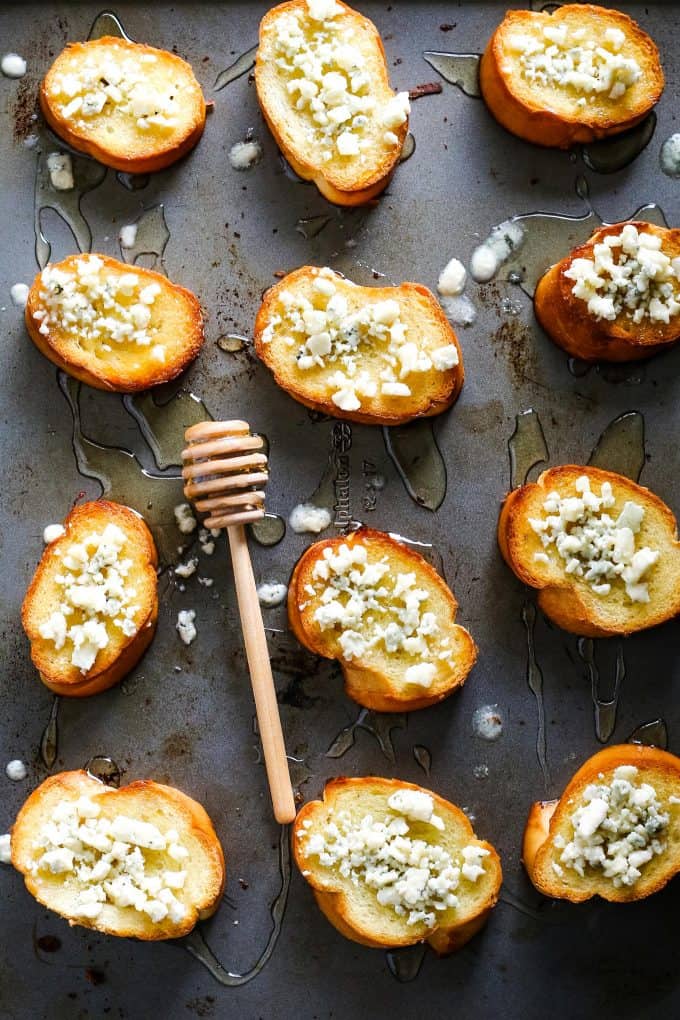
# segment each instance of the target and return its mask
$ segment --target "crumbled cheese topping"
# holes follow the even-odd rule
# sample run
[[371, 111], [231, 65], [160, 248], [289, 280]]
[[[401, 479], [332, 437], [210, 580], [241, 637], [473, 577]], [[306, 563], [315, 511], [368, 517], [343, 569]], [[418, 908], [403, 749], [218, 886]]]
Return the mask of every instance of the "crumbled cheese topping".
[[[313, 618], [321, 631], [332, 630], [336, 632], [342, 655], [347, 660], [361, 658], [375, 648], [379, 653], [398, 656], [404, 665], [404, 682], [427, 688], [432, 685], [441, 661], [450, 667], [453, 663], [453, 651], [449, 638], [442, 635], [434, 612], [427, 609], [431, 593], [416, 586], [416, 573], [392, 573], [387, 554], [378, 560], [371, 556], [371, 546], [356, 541], [351, 545], [343, 543], [336, 549], [327, 545], [312, 567], [312, 581], [304, 590], [315, 602]], [[309, 604], [305, 602], [299, 606], [301, 610]]]
[[275, 66], [286, 79], [286, 88], [294, 109], [304, 116], [306, 138], [309, 144], [320, 147], [321, 160], [326, 161], [339, 157], [366, 159], [365, 151], [377, 145], [396, 149], [400, 142], [395, 130], [406, 122], [410, 109], [408, 92], [399, 93], [381, 106], [370, 92], [371, 78], [365, 69], [366, 59], [359, 45], [359, 34], [351, 17], [336, 3], [323, 0], [307, 0], [307, 11], [292, 10], [277, 18], [274, 44]]
[[[624, 584], [627, 596], [634, 602], [649, 602], [649, 585], [643, 578], [660, 557], [659, 551], [645, 546], [636, 550], [636, 536], [639, 532], [645, 513], [644, 507], [632, 501], [627, 501], [616, 519], [606, 512], [614, 507], [616, 502], [611, 485], [608, 481], [603, 482], [599, 496], [591, 490], [589, 477], [584, 474], [575, 481], [576, 496], [562, 496], [557, 491], [550, 492], [542, 505], [546, 515], [540, 518], [529, 518], [529, 524], [546, 548], [554, 545], [559, 555], [566, 562], [565, 573], [581, 578], [587, 582], [595, 594], [605, 597], [611, 593], [612, 583], [619, 577]], [[543, 553], [536, 553], [534, 559], [543, 561], [548, 557]]]
[[61, 878], [66, 889], [72, 888], [75, 895], [74, 915], [94, 921], [108, 904], [122, 909], [128, 907], [145, 914], [156, 924], [168, 918], [174, 923], [182, 921], [188, 910], [176, 895], [185, 887], [188, 850], [181, 844], [178, 832], [172, 828], [163, 833], [154, 824], [123, 815], [103, 816], [98, 802], [82, 795], [78, 800], [62, 800], [53, 809], [49, 820], [44, 823], [34, 845], [36, 857], [30, 868], [34, 876], [44, 873]]
[[601, 242], [594, 245], [592, 258], [574, 258], [563, 276], [575, 282], [571, 294], [587, 303], [588, 311], [597, 319], [614, 320], [622, 314], [629, 315], [637, 325], [647, 318], [654, 322], [668, 323], [680, 310], [678, 282], [680, 278], [680, 257], [672, 258], [662, 251], [662, 238], [652, 233], [639, 230], [633, 223], [627, 223], [619, 233], [606, 235]]
[[[458, 907], [459, 899], [455, 894], [463, 878], [474, 884], [485, 872], [483, 860], [491, 851], [476, 845], [468, 845], [458, 854], [453, 854], [432, 840], [445, 825], [433, 811], [433, 798], [424, 792], [405, 789], [395, 792], [389, 798], [381, 821], [368, 814], [357, 820], [346, 810], [328, 812], [328, 820], [320, 832], [311, 831], [312, 822], [307, 820], [297, 832], [304, 857], [317, 857], [323, 867], [335, 869], [355, 886], [364, 885], [375, 891], [378, 904], [389, 907], [410, 926], [422, 924], [431, 929], [437, 922], [437, 914]], [[436, 832], [424, 830], [423, 825], [431, 825]], [[417, 826], [417, 835], [413, 835], [414, 822]]]
[[588, 37], [587, 28], [572, 28], [565, 23], [551, 25], [550, 20], [543, 28], [541, 35], [515, 34], [508, 38], [507, 47], [513, 54], [518, 54], [522, 77], [532, 85], [544, 88], [558, 87], [570, 90], [579, 95], [579, 105], [585, 106], [588, 99], [592, 102], [605, 97], [617, 102], [642, 76], [642, 69], [634, 58], [625, 56], [622, 51], [627, 37], [621, 29], [611, 27], [593, 37]]
[[53, 330], [63, 333], [75, 342], [86, 340], [98, 342], [102, 351], [112, 351], [111, 344], [134, 344], [142, 347], [151, 345], [158, 328], [151, 325], [152, 308], [162, 287], [154, 281], [149, 283], [135, 272], [112, 272], [106, 268], [103, 260], [95, 255], [81, 255], [74, 259], [68, 269], [49, 265], [40, 273], [39, 306], [32, 313], [34, 319], [40, 323], [39, 332], [46, 337]]
[[[409, 397], [413, 393], [407, 381], [410, 376], [432, 370], [447, 371], [459, 364], [458, 350], [454, 344], [444, 345], [429, 353], [422, 349], [417, 338], [407, 337], [409, 330], [402, 318], [399, 302], [393, 298], [367, 303], [352, 312], [347, 297], [338, 289], [336, 273], [327, 268], [315, 271], [311, 298], [284, 289], [278, 296], [278, 308], [261, 336], [264, 343], [271, 342], [275, 330], [281, 330], [287, 347], [296, 348], [296, 365], [301, 372], [338, 366], [328, 381], [334, 389], [331, 399], [340, 410], [353, 411], [362, 407], [362, 398], [371, 398], [379, 394], [389, 397]], [[377, 382], [366, 370], [361, 370], [362, 352], [378, 355], [383, 366]]]
[[615, 887], [632, 886], [640, 879], [643, 866], [666, 849], [661, 838], [669, 823], [669, 814], [663, 810], [655, 788], [647, 782], [637, 782], [638, 768], [630, 764], [615, 768], [612, 781], [590, 784], [584, 791], [582, 801], [570, 818], [574, 833], [569, 842], [559, 835], [554, 840], [555, 847], [561, 851], [557, 868], [566, 867], [585, 877], [585, 868], [600, 869], [605, 877], [611, 879]]
[[58, 606], [39, 627], [41, 638], [53, 642], [57, 652], [67, 644], [72, 645], [71, 664], [79, 668], [83, 674], [88, 672], [94, 664], [99, 651], [107, 647], [110, 637], [107, 624], [111, 623], [127, 637], [134, 636], [139, 628], [135, 618], [141, 607], [134, 602], [137, 590], [126, 583], [134, 561], [121, 555], [128, 538], [116, 524], [107, 524], [102, 533], [92, 533], [62, 549], [55, 549], [54, 554], [61, 559], [63, 570], [54, 576], [54, 581], [60, 590], [61, 601]]
[[104, 50], [99, 47], [79, 58], [77, 64], [58, 73], [50, 82], [48, 90], [49, 99], [60, 115], [80, 130], [96, 129], [103, 118], [122, 116], [143, 132], [155, 130], [168, 132], [177, 126], [183, 97], [189, 87], [174, 73], [162, 81], [150, 79], [150, 71], [161, 67], [155, 54], [133, 52], [129, 46], [112, 43]]

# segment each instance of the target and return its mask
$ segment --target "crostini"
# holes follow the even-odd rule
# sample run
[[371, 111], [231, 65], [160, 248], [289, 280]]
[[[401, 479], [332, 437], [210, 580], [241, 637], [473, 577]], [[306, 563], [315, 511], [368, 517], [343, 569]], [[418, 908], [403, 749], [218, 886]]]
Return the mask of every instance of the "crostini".
[[31, 657], [43, 683], [57, 694], [81, 697], [101, 692], [119, 682], [138, 662], [154, 636], [158, 610], [157, 583], [157, 555], [152, 536], [143, 520], [135, 511], [114, 503], [100, 500], [77, 505], [64, 520], [64, 532], [46, 547], [29, 587], [22, 606], [22, 624], [31, 645]]
[[396, 93], [389, 87], [387, 63], [379, 33], [371, 21], [338, 0], [290, 0], [271, 9], [261, 20], [255, 74], [258, 101], [268, 125], [285, 158], [300, 177], [313, 182], [328, 201], [345, 206], [361, 205], [374, 198], [385, 189], [400, 158], [408, 127], [409, 104], [407, 92]]
[[124, 393], [136, 392], [171, 380], [184, 371], [197, 356], [203, 344], [203, 317], [198, 299], [190, 291], [168, 281], [163, 275], [137, 266], [133, 267], [103, 255], [80, 254], [70, 256], [57, 264], [48, 264], [36, 277], [29, 291], [25, 312], [25, 322], [31, 339], [47, 358], [69, 374], [95, 388]]
[[360, 287], [329, 269], [306, 266], [289, 274], [266, 292], [255, 322], [255, 352], [273, 373], [277, 383], [297, 401], [310, 408], [335, 417], [367, 424], [393, 425], [442, 412], [457, 399], [464, 381], [463, 356], [455, 333], [431, 291], [418, 284], [404, 283], [397, 287]]
[[642, 222], [629, 221], [605, 226], [597, 230], [590, 239], [548, 270], [539, 281], [534, 296], [535, 315], [550, 338], [571, 355], [585, 361], [630, 361], [648, 357], [677, 342], [680, 337], [680, 231]]
[[460, 809], [429, 790], [398, 780], [369, 777], [333, 779], [326, 784], [322, 801], [308, 802], [299, 812], [294, 825], [293, 846], [297, 866], [313, 890], [318, 906], [334, 927], [347, 938], [370, 947], [399, 947], [427, 941], [439, 955], [447, 955], [459, 949], [482, 928], [497, 900], [502, 880], [501, 863], [496, 851], [488, 842], [477, 840], [468, 817]]
[[652, 492], [621, 475], [588, 466], [567, 465], [548, 469], [533, 483], [516, 488], [504, 501], [498, 524], [498, 541], [503, 558], [521, 581], [538, 590], [539, 608], [561, 628], [582, 636], [601, 637], [629, 634], [662, 623], [680, 613], [680, 552], [675, 519], [670, 509]]
[[400, 712], [421, 709], [442, 700], [463, 684], [477, 657], [477, 649], [469, 631], [455, 623], [458, 604], [443, 579], [423, 557], [388, 534], [363, 527], [347, 535], [320, 541], [308, 547], [294, 568], [288, 592], [288, 619], [293, 632], [302, 645], [319, 656], [340, 661], [347, 695], [362, 706], [381, 712]]
[[173, 53], [114, 37], [104, 37], [83, 43], [70, 43], [54, 61], [40, 88], [40, 105], [45, 119], [54, 132], [74, 148], [117, 170], [135, 174], [159, 171], [180, 159], [195, 146], [203, 133], [206, 117], [206, 106], [202, 92], [189, 64]]
[[225, 882], [224, 855], [211, 821], [202, 806], [179, 790], [147, 780], [137, 781], [119, 789], [108, 787], [84, 771], [68, 771], [49, 777], [32, 793], [20, 811], [11, 831], [11, 863], [24, 876], [26, 887], [39, 903], [65, 918], [70, 923], [113, 935], [144, 940], [177, 938], [189, 933], [198, 921], [212, 915], [220, 904]]
[[509, 11], [489, 41], [480, 63], [480, 89], [486, 104], [495, 119], [510, 132], [537, 145], [567, 149], [576, 143], [586, 143], [625, 131], [641, 121], [658, 101], [665, 85], [657, 46], [635, 21], [622, 12], [588, 4], [564, 4], [551, 12]]
[[580, 903], [597, 895], [612, 902], [629, 902], [647, 897], [663, 888], [680, 870], [680, 759], [665, 751], [641, 745], [627, 744], [607, 748], [594, 755], [576, 772], [558, 801], [535, 803], [530, 810], [523, 840], [523, 861], [531, 882], [544, 895]]

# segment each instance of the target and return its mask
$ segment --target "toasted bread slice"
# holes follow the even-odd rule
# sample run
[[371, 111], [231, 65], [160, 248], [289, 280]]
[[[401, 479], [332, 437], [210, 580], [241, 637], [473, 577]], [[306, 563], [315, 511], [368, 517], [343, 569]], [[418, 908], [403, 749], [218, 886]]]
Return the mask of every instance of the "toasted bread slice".
[[[498, 523], [498, 540], [503, 557], [520, 580], [539, 591], [538, 604], [542, 611], [563, 629], [584, 636], [601, 637], [629, 634], [663, 622], [680, 613], [680, 552], [675, 519], [670, 509], [652, 492], [621, 475], [588, 466], [565, 465], [544, 471], [535, 483], [519, 487], [506, 497]], [[576, 501], [590, 501], [593, 494], [601, 504], [599, 510], [581, 513]], [[592, 555], [596, 544], [602, 548], [602, 555]], [[587, 479], [588, 491], [584, 494], [581, 479]]]
[[[648, 357], [677, 342], [680, 337], [680, 231], [638, 221], [630, 221], [605, 226], [597, 230], [587, 242], [577, 248], [546, 272], [537, 285], [534, 298], [535, 313], [543, 328], [553, 341], [573, 356], [586, 361], [630, 361]], [[647, 268], [653, 269], [656, 275], [650, 279]], [[655, 243], [658, 248], [644, 248]]]
[[492, 36], [483, 55], [480, 67], [480, 89], [489, 110], [499, 123], [515, 135], [542, 146], [564, 148], [613, 135], [629, 129], [645, 117], [659, 99], [665, 85], [657, 46], [635, 21], [622, 12], [588, 4], [564, 4], [552, 12], [509, 11]]
[[363, 527], [347, 535], [320, 541], [309, 547], [294, 568], [288, 592], [288, 615], [291, 629], [300, 642], [311, 651], [326, 658], [338, 660], [344, 674], [346, 694], [362, 706], [381, 712], [411, 711], [437, 703], [463, 684], [477, 657], [477, 649], [469, 631], [455, 623], [458, 602], [434, 568], [417, 553], [385, 533]]
[[386, 288], [360, 287], [329, 269], [306, 266], [289, 274], [266, 292], [255, 322], [255, 352], [273, 372], [277, 383], [301, 404], [334, 417], [369, 424], [390, 425], [440, 413], [455, 401], [463, 385], [464, 373], [461, 350], [455, 333], [431, 291], [419, 284], [408, 283]]
[[269, 127], [285, 158], [301, 178], [313, 181], [323, 196], [341, 206], [355, 206], [369, 202], [385, 189], [400, 158], [408, 127], [408, 93], [395, 94], [389, 85], [387, 63], [379, 33], [371, 21], [338, 0], [290, 0], [271, 9], [261, 20], [255, 74], [258, 101]]
[[71, 255], [59, 263], [49, 265], [37, 275], [30, 289], [25, 311], [25, 321], [31, 339], [46, 357], [69, 374], [95, 388], [119, 392], [136, 392], [171, 380], [184, 371], [199, 352], [203, 343], [203, 319], [198, 299], [190, 291], [170, 282], [161, 274], [101, 255]]
[[64, 520], [65, 533], [46, 547], [23, 602], [22, 623], [31, 644], [31, 658], [45, 684], [57, 694], [80, 697], [101, 692], [119, 682], [136, 664], [152, 640], [158, 613], [157, 582], [157, 555], [152, 536], [143, 520], [135, 511], [114, 503], [101, 500], [77, 505]]
[[40, 105], [48, 125], [72, 147], [115, 169], [135, 174], [158, 171], [177, 161], [196, 145], [205, 128], [206, 106], [202, 92], [189, 64], [173, 53], [114, 37], [103, 37], [83, 43], [70, 43], [54, 61], [40, 88]]
[[[658, 891], [680, 871], [680, 759], [664, 750], [640, 745], [626, 744], [605, 748], [585, 762], [568, 784], [559, 801], [535, 803], [530, 810], [523, 841], [523, 861], [530, 879], [536, 888], [545, 895], [581, 903], [597, 895], [612, 902], [629, 902], [644, 898]], [[652, 789], [636, 793], [645, 784]]]
[[225, 882], [224, 855], [210, 819], [202, 806], [179, 790], [147, 780], [136, 781], [118, 790], [107, 787], [84, 771], [68, 771], [49, 777], [31, 794], [19, 812], [11, 832], [11, 858], [13, 866], [24, 875], [27, 890], [42, 904], [67, 919], [70, 925], [79, 925], [113, 935], [150, 941], [186, 936], [199, 920], [212, 915], [220, 904]]
[[[438, 954], [446, 955], [460, 948], [483, 926], [497, 900], [502, 879], [500, 859], [491, 844], [477, 839], [467, 816], [460, 809], [429, 790], [398, 780], [371, 777], [333, 779], [326, 784], [322, 800], [305, 803], [294, 822], [293, 845], [296, 864], [311, 886], [320, 909], [341, 934], [358, 943], [373, 947], [399, 947], [427, 941]], [[393, 839], [401, 846], [393, 856], [389, 849]], [[383, 873], [392, 870], [391, 882]], [[405, 864], [403, 854], [412, 854]]]

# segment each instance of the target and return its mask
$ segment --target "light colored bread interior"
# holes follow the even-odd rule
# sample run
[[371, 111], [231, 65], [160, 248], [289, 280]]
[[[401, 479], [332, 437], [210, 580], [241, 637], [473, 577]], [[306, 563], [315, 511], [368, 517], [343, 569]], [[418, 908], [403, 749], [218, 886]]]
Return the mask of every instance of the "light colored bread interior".
[[[98, 255], [103, 264], [102, 275], [119, 278], [131, 274], [138, 278], [140, 287], [156, 284], [160, 289], [151, 307], [151, 317], [148, 329], [153, 337], [153, 342], [144, 347], [133, 341], [110, 341], [106, 351], [103, 339], [88, 337], [85, 333], [63, 329], [56, 320], [47, 333], [40, 333], [41, 320], [34, 317], [45, 310], [45, 301], [40, 297], [44, 286], [42, 272], [37, 275], [30, 289], [25, 312], [27, 330], [34, 343], [47, 358], [67, 373], [93, 387], [116, 392], [136, 392], [171, 380], [183, 372], [197, 356], [203, 344], [203, 318], [199, 302], [195, 295], [156, 272], [136, 266], [132, 267], [108, 256]], [[80, 261], [90, 256], [72, 255], [51, 267], [72, 274]], [[164, 347], [164, 355], [161, 360], [154, 355], [156, 345]]]
[[[157, 583], [157, 555], [152, 536], [142, 518], [133, 510], [111, 502], [101, 500], [77, 505], [64, 520], [65, 534], [46, 547], [26, 594], [22, 608], [22, 625], [31, 644], [31, 657], [43, 683], [56, 693], [68, 696], [81, 697], [100, 692], [119, 682], [137, 663], [153, 638], [158, 612]], [[110, 621], [105, 621], [109, 643], [99, 651], [91, 669], [85, 675], [71, 661], [74, 646], [68, 639], [59, 651], [54, 642], [41, 636], [40, 627], [59, 607], [63, 599], [63, 590], [54, 579], [63, 572], [62, 556], [71, 545], [93, 534], [100, 534], [108, 524], [114, 524], [124, 532], [127, 540], [120, 555], [133, 561], [126, 581], [135, 591], [135, 603], [138, 607], [133, 617], [137, 630], [132, 636], [127, 636]], [[82, 615], [77, 610], [68, 622], [82, 622]]]
[[[206, 106], [202, 92], [189, 64], [173, 53], [114, 37], [103, 37], [84, 43], [71, 43], [58, 56], [48, 71], [40, 89], [40, 105], [48, 125], [70, 145], [115, 169], [135, 174], [158, 171], [180, 159], [196, 145], [205, 128]], [[66, 76], [77, 78], [89, 62], [103, 66], [110, 62], [118, 64], [128, 60], [139, 68], [144, 90], [154, 90], [169, 98], [172, 111], [172, 126], [151, 125], [141, 130], [136, 118], [116, 104], [107, 103], [96, 116], [65, 115], [71, 98], [60, 90], [59, 83]]]
[[[225, 868], [223, 852], [211, 822], [202, 806], [179, 790], [147, 780], [136, 781], [118, 790], [107, 787], [83, 771], [69, 771], [50, 776], [29, 797], [20, 811], [11, 831], [12, 865], [24, 875], [27, 889], [40, 903], [64, 917], [72, 925], [80, 925], [113, 935], [144, 940], [178, 938], [188, 933], [198, 921], [213, 914], [219, 906], [225, 882]], [[32, 867], [44, 851], [35, 844], [55, 808], [62, 801], [75, 801], [81, 797], [90, 798], [101, 808], [101, 817], [112, 819], [119, 815], [155, 825], [163, 835], [172, 829], [178, 831], [179, 841], [189, 853], [183, 866], [187, 872], [185, 884], [175, 895], [187, 909], [182, 921], [173, 922], [168, 918], [154, 923], [147, 914], [130, 907], [121, 907], [106, 901], [98, 918], [88, 919], [77, 913], [76, 897], [87, 886], [74, 875], [52, 874], [45, 867], [33, 872]], [[152, 876], [165, 869], [177, 870], [178, 864], [163, 851], [146, 851], [146, 872]]]
[[[442, 700], [463, 684], [477, 657], [477, 649], [469, 631], [454, 622], [458, 608], [454, 595], [434, 568], [416, 552], [382, 532], [364, 528], [344, 536], [320, 541], [309, 547], [297, 563], [289, 585], [288, 612], [290, 626], [298, 640], [311, 651], [326, 658], [338, 660], [344, 674], [346, 694], [362, 706], [384, 712], [402, 712], [423, 708]], [[404, 681], [406, 670], [419, 662], [419, 657], [402, 650], [389, 654], [383, 645], [374, 646], [359, 658], [346, 659], [339, 642], [340, 628], [322, 629], [313, 616], [321, 603], [319, 594], [312, 596], [306, 586], [320, 583], [313, 576], [314, 565], [322, 557], [325, 549], [336, 551], [345, 543], [351, 548], [357, 543], [365, 545], [369, 564], [384, 559], [389, 565], [388, 585], [400, 574], [415, 573], [417, 586], [428, 592], [428, 600], [422, 603], [423, 612], [433, 612], [439, 627], [437, 646], [443, 637], [450, 641], [451, 661], [439, 660], [430, 686], [425, 687]], [[380, 619], [383, 625], [390, 623], [393, 604], [388, 597], [386, 602], [387, 610]]]
[[[635, 744], [607, 747], [586, 761], [569, 782], [559, 801], [533, 804], [529, 814], [523, 842], [523, 860], [530, 879], [536, 888], [546, 896], [582, 902], [596, 896], [614, 902], [629, 902], [647, 897], [663, 888], [680, 870], [680, 805], [670, 801], [671, 797], [680, 798], [680, 759], [660, 749]], [[587, 866], [583, 878], [572, 868], [563, 868], [559, 877], [552, 865], [559, 865], [561, 850], [554, 845], [555, 837], [561, 836], [568, 844], [573, 835], [572, 815], [582, 801], [583, 792], [589, 784], [611, 783], [615, 769], [622, 765], [633, 765], [639, 769], [639, 780], [653, 786], [664, 811], [668, 812], [671, 822], [662, 836], [667, 848], [643, 866], [640, 878], [631, 886], [617, 886], [598, 869]]]
[[[600, 637], [629, 634], [664, 622], [680, 612], [680, 554], [675, 519], [670, 509], [649, 490], [620, 475], [589, 466], [566, 465], [546, 470], [535, 482], [516, 489], [506, 497], [499, 519], [498, 540], [503, 557], [520, 580], [539, 591], [538, 605], [547, 616], [564, 629], [583, 636]], [[620, 580], [614, 580], [609, 596], [596, 595], [586, 580], [565, 572], [565, 562], [552, 545], [544, 548], [539, 537], [529, 524], [529, 519], [544, 517], [543, 504], [550, 492], [555, 491], [562, 496], [576, 496], [574, 484], [581, 475], [587, 475], [598, 494], [603, 482], [611, 482], [616, 505], [608, 512], [615, 520], [628, 500], [644, 508], [645, 513], [637, 539], [637, 548], [647, 546], [661, 551], [660, 558], [645, 577], [649, 585], [650, 602], [631, 602]], [[547, 553], [549, 563], [539, 562], [534, 559], [536, 553]]]

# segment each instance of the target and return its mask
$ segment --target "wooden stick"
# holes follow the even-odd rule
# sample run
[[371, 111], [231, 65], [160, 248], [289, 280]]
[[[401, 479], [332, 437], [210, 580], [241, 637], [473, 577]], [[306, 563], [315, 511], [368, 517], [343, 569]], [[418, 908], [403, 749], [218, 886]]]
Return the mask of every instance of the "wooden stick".
[[227, 528], [232, 559], [236, 591], [260, 734], [275, 818], [280, 823], [288, 823], [294, 820], [296, 812], [269, 655], [262, 617], [244, 526], [237, 523]]

